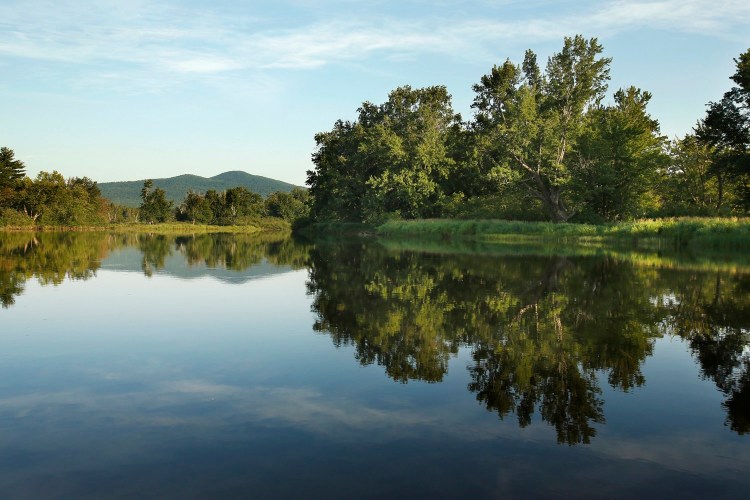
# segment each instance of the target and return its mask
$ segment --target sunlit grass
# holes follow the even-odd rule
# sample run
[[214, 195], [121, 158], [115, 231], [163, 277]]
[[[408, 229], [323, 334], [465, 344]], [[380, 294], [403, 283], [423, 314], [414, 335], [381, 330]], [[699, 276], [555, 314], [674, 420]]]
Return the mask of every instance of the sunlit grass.
[[412, 236], [417, 237], [462, 238], [481, 239], [487, 241], [509, 242], [522, 240], [547, 239], [559, 241], [599, 241], [628, 238], [639, 240], [667, 241], [679, 245], [698, 244], [714, 246], [750, 246], [750, 218], [671, 218], [643, 220], [600, 225], [563, 223], [507, 221], [501, 220], [428, 220], [394, 221], [388, 222], [377, 228], [378, 234], [387, 237]]

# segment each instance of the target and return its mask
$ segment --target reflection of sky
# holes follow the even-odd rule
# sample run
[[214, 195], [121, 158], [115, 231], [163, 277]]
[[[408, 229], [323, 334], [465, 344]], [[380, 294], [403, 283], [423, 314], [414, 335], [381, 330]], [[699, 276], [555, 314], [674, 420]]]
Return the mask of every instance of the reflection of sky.
[[512, 413], [502, 422], [467, 391], [470, 351], [464, 348], [452, 361], [444, 382], [399, 384], [385, 377], [382, 366], [359, 366], [351, 347], [334, 349], [328, 336], [312, 332], [311, 298], [305, 294], [306, 270], [235, 285], [211, 279], [181, 280], [160, 274], [148, 279], [141, 275], [100, 270], [96, 278], [45, 288], [30, 280], [22, 300], [3, 313], [0, 340], [0, 493], [22, 496], [99, 496], [109, 492], [131, 497], [147, 492], [160, 496], [250, 494], [257, 496], [350, 496], [381, 496], [393, 493], [444, 497], [533, 493], [543, 495], [598, 494], [604, 487], [622, 496], [654, 496], [680, 490], [696, 496], [735, 495], [747, 487], [750, 456], [746, 439], [725, 428], [720, 394], [700, 374], [685, 345], [676, 339], [661, 339], [643, 367], [646, 385], [627, 394], [609, 389], [602, 377], [606, 425], [600, 425], [591, 446], [556, 446], [554, 430], [536, 417], [531, 427], [520, 429]]

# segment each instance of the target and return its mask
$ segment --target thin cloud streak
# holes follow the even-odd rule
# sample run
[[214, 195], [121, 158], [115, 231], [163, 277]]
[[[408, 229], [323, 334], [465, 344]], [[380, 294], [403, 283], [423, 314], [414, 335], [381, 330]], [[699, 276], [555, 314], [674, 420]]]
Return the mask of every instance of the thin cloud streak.
[[99, 66], [120, 65], [119, 73], [131, 72], [135, 78], [160, 79], [196, 75], [230, 74], [237, 71], [304, 70], [376, 56], [391, 58], [412, 58], [426, 54], [435, 54], [464, 60], [468, 57], [482, 59], [497, 52], [499, 45], [518, 45], [559, 39], [570, 34], [611, 35], [630, 30], [647, 28], [717, 37], [741, 37], [750, 22], [750, 4], [745, 1], [666, 0], [654, 2], [631, 2], [616, 0], [563, 16], [550, 13], [548, 18], [495, 20], [480, 19], [457, 22], [447, 19], [432, 19], [413, 21], [382, 19], [378, 22], [338, 21], [319, 22], [286, 30], [253, 29], [255, 18], [239, 19], [214, 12], [197, 16], [174, 9], [152, 7], [146, 4], [129, 10], [112, 9], [100, 20], [103, 10], [76, 3], [65, 10], [41, 7], [34, 12], [53, 12], [36, 19], [18, 10], [30, 11], [29, 5], [0, 7], [0, 58], [35, 60], [81, 66], [81, 81], [107, 81], [91, 75], [108, 72]]

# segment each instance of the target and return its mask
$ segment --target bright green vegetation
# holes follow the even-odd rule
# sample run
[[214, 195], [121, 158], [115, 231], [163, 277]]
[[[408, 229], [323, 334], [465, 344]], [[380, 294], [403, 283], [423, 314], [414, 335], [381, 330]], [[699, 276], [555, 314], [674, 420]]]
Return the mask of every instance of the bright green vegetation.
[[[417, 89], [406, 86], [393, 90], [384, 104], [362, 103], [355, 121], [337, 121], [331, 130], [316, 135], [317, 148], [313, 156], [314, 169], [308, 172], [313, 221], [363, 222], [377, 225], [390, 220], [438, 218], [501, 219], [602, 224], [648, 218], [683, 216], [747, 216], [750, 212], [750, 49], [739, 56], [731, 79], [734, 84], [719, 103], [708, 103], [706, 116], [698, 122], [693, 132], [678, 140], [670, 141], [660, 133], [658, 120], [649, 113], [650, 92], [631, 86], [607, 94], [611, 59], [602, 56], [603, 49], [597, 40], [577, 36], [565, 39], [561, 50], [550, 57], [544, 69], [538, 65], [536, 53], [527, 51], [521, 65], [508, 60], [493, 68], [474, 85], [474, 116], [467, 122], [454, 112], [448, 90], [441, 85]], [[660, 231], [648, 222], [612, 231], [630, 233]], [[660, 226], [664, 231], [693, 232], [691, 224], [665, 222]], [[554, 231], [597, 234], [605, 230], [586, 227]], [[539, 232], [541, 227], [519, 226], [519, 232]], [[464, 228], [487, 224], [478, 220]], [[724, 232], [719, 224], [708, 232]]]
[[640, 220], [601, 225], [561, 223], [488, 220], [437, 220], [391, 221], [377, 227], [377, 233], [386, 237], [414, 236], [436, 238], [480, 239], [485, 241], [520, 242], [525, 240], [546, 239], [573, 241], [593, 241], [630, 239], [635, 240], [659, 240], [680, 245], [690, 244], [750, 247], [750, 218], [680, 218], [674, 219]]
[[[265, 197], [275, 192], [289, 192], [296, 187], [291, 184], [276, 180], [239, 171], [230, 171], [208, 178], [187, 174], [169, 178], [153, 179], [153, 185], [165, 191], [166, 199], [176, 204], [185, 198], [188, 192], [204, 193], [210, 190], [221, 192], [234, 187], [243, 187], [250, 191]], [[103, 196], [115, 204], [131, 207], [138, 207], [141, 203], [140, 193], [145, 180], [132, 181], [99, 183], [99, 187]]]
[[38, 226], [98, 225], [106, 222], [103, 215], [107, 208], [106, 200], [102, 199], [96, 182], [84, 177], [66, 179], [58, 172], [41, 172], [34, 181], [24, 175], [25, 167], [22, 161], [15, 159], [13, 151], [3, 146], [0, 156], [0, 226], [31, 227]]

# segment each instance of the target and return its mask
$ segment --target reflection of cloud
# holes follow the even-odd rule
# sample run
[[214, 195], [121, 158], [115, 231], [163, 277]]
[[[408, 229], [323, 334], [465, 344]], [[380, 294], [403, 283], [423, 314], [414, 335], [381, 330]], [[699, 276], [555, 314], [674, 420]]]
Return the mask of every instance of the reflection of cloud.
[[[566, 13], [542, 8], [527, 11], [526, 18], [503, 17], [503, 9], [489, 10], [483, 5], [476, 6], [474, 15], [458, 21], [455, 16], [397, 19], [386, 14], [343, 18], [333, 13], [325, 20], [285, 29], [274, 29], [255, 18], [232, 12], [180, 9], [141, 3], [127, 9], [113, 7], [105, 9], [89, 2], [75, 2], [64, 5], [42, 1], [0, 5], [0, 54], [17, 58], [62, 62], [82, 66], [90, 76], [82, 75], [89, 82], [112, 75], [122, 78], [124, 73], [148, 80], [170, 81], [179, 75], [190, 76], [229, 73], [240, 70], [258, 72], [270, 68], [305, 69], [345, 61], [359, 61], [375, 54], [390, 58], [412, 57], [429, 53], [465, 59], [468, 54], [483, 55], [496, 52], [499, 43], [523, 43], [556, 40], [573, 33], [610, 34], [636, 29], [647, 28], [722, 37], [743, 37], [750, 20], [750, 3], [733, 0], [663, 0], [654, 2], [612, 0], [579, 5]], [[106, 66], [111, 63], [116, 63], [120, 70]]]
[[718, 440], [715, 436], [706, 436], [698, 434], [691, 434], [687, 436], [681, 435], [666, 436], [662, 435], [646, 438], [641, 437], [635, 440], [612, 438], [601, 439], [594, 447], [598, 453], [607, 458], [628, 461], [637, 461], [655, 463], [674, 470], [688, 471], [699, 474], [718, 474], [730, 477], [738, 472], [746, 472], [750, 466], [750, 458], [744, 451], [745, 447], [742, 443]]
[[[511, 415], [502, 423], [493, 415], [470, 404], [457, 406], [452, 400], [426, 408], [399, 398], [379, 407], [368, 402], [308, 387], [266, 386], [248, 387], [199, 378], [179, 378], [179, 368], [145, 366], [136, 372], [88, 369], [82, 386], [60, 391], [11, 396], [0, 399], [0, 417], [13, 432], [0, 435], [0, 446], [4, 449], [22, 449], [45, 458], [42, 465], [34, 465], [36, 474], [45, 469], [55, 474], [67, 467], [84, 468], [110, 467], [119, 463], [153, 463], [160, 460], [170, 463], [180, 450], [222, 446], [230, 439], [252, 450], [257, 436], [278, 436], [283, 443], [286, 435], [308, 434], [332, 447], [389, 445], [398, 442], [423, 443], [459, 453], [475, 446], [488, 450], [498, 445], [517, 458], [526, 452], [529, 459], [545, 461], [537, 456], [547, 450], [559, 457], [567, 457], [574, 463], [583, 458], [596, 465], [590, 474], [607, 474], [606, 470], [648, 470], [658, 476], [662, 471], [730, 477], [747, 467], [747, 452], [741, 442], [717, 442], [715, 435], [662, 435], [637, 442], [616, 436], [601, 436], [572, 456], [555, 443], [554, 429], [537, 420], [529, 427], [521, 430]], [[522, 462], [505, 466], [510, 483], [530, 464]], [[55, 464], [55, 457], [63, 451], [76, 458], [68, 464]]]
[[[0, 406], [5, 412], [10, 411], [17, 418], [34, 416], [55, 419], [69, 419], [71, 414], [79, 415], [82, 421], [116, 419], [119, 425], [185, 425], [216, 426], [225, 424], [225, 419], [252, 421], [263, 426], [294, 426], [311, 432], [341, 436], [342, 431], [350, 430], [355, 436], [367, 429], [380, 428], [401, 429], [405, 427], [437, 425], [436, 417], [427, 415], [412, 408], [388, 410], [377, 409], [347, 398], [331, 398], [310, 389], [278, 387], [262, 387], [246, 388], [214, 383], [204, 380], [187, 379], [161, 382], [153, 385], [147, 390], [101, 394], [83, 390], [73, 390], [31, 394], [0, 399]], [[202, 412], [195, 414], [179, 409], [189, 405], [212, 402], [214, 406], [209, 416]], [[118, 375], [105, 374], [103, 379], [123, 381]]]

